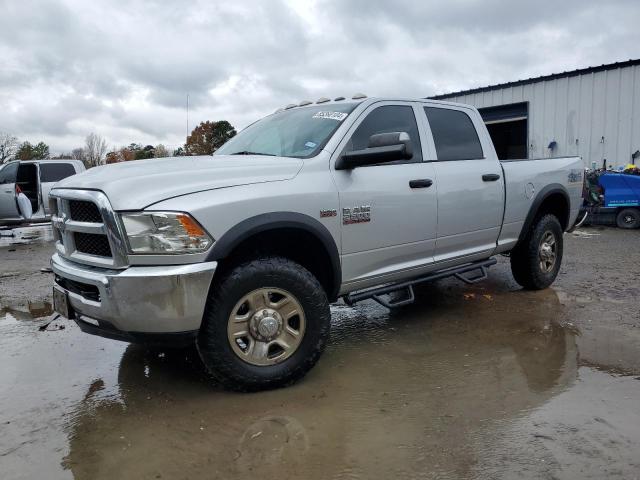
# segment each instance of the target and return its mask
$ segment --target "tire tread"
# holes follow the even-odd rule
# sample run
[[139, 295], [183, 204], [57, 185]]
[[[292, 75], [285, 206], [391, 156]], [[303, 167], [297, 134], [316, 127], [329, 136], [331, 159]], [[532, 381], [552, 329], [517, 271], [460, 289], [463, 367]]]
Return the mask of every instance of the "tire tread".
[[[524, 288], [530, 290], [540, 290], [546, 288], [551, 285], [557, 276], [561, 264], [563, 253], [563, 247], [562, 228], [557, 217], [551, 214], [545, 214], [534, 222], [522, 243], [513, 250], [510, 257], [512, 273], [516, 282]], [[551, 229], [556, 235], [556, 241], [558, 246], [556, 264], [550, 275], [543, 272], [539, 269], [538, 260], [538, 247], [542, 236], [544, 232]]]
[[[200, 355], [210, 376], [227, 389], [245, 392], [284, 387], [291, 384], [302, 378], [315, 364], [321, 355], [328, 341], [330, 326], [330, 312], [327, 297], [319, 281], [307, 270], [300, 265], [286, 258], [270, 256], [248, 261], [237, 266], [213, 283], [206, 304], [202, 327], [197, 344]], [[234, 288], [256, 278], [261, 278], [265, 283], [274, 282], [274, 288], [283, 281], [283, 277], [300, 285], [304, 289], [305, 297], [297, 299], [303, 304], [307, 323], [306, 335], [310, 333], [310, 322], [316, 322], [317, 329], [315, 343], [309, 345], [308, 350], [299, 361], [295, 361], [303, 349], [303, 345], [277, 368], [252, 366], [239, 359], [228, 344], [226, 328], [230, 298], [235, 305], [237, 294]], [[260, 373], [260, 368], [274, 371], [268, 377]], [[310, 312], [316, 312], [315, 318], [311, 318]]]

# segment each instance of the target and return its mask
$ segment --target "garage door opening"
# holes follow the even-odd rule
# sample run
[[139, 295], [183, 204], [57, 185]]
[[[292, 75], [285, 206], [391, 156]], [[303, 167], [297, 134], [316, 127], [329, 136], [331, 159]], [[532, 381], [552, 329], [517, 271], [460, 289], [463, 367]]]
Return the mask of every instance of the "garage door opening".
[[483, 108], [479, 109], [483, 119], [487, 127], [497, 153], [499, 159], [503, 160], [512, 159], [528, 158], [527, 140], [528, 136], [528, 104], [524, 102], [522, 103], [512, 104]]
[[499, 159], [518, 159], [527, 158], [527, 119], [521, 119], [521, 120], [487, 123], [487, 127], [497, 153]]

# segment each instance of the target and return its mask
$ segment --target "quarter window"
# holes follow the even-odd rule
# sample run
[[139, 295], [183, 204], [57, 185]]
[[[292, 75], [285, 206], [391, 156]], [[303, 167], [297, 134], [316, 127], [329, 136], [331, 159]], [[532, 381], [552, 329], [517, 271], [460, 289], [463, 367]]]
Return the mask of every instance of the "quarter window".
[[[408, 162], [418, 162], [422, 161], [422, 154], [418, 128], [412, 106], [390, 105], [378, 107], [370, 113], [367, 116], [357, 128], [346, 147], [346, 151], [366, 149], [368, 146], [370, 137], [375, 134], [397, 132], [405, 132], [409, 134], [412, 143], [413, 151], [413, 158]], [[406, 163], [407, 161], [399, 159], [398, 163]]]
[[74, 168], [71, 164], [63, 163], [40, 163], [40, 176], [41, 182], [56, 182], [75, 174], [76, 173]]
[[464, 160], [479, 159], [484, 158], [483, 151], [475, 128], [469, 116], [462, 111], [442, 108], [430, 107], [424, 107], [429, 122], [435, 145], [437, 154], [438, 161]]

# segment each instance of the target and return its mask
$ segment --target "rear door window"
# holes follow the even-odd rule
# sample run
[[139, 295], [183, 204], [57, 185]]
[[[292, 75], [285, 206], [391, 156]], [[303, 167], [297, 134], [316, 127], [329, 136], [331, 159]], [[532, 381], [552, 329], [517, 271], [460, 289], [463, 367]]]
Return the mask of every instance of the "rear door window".
[[[412, 143], [413, 151], [413, 156], [411, 160], [400, 160], [396, 163], [417, 162], [422, 161], [422, 153], [417, 123], [412, 106], [404, 105], [389, 105], [378, 107], [368, 114], [366, 118], [360, 124], [352, 136], [345, 150], [347, 151], [367, 149], [370, 137], [375, 134], [398, 132], [405, 132], [409, 134]], [[394, 163], [396, 162], [387, 162], [384, 164]]]
[[479, 159], [484, 158], [482, 147], [476, 130], [469, 116], [464, 112], [457, 110], [433, 107], [425, 107], [424, 109], [427, 116], [435, 144], [438, 161], [466, 160]]
[[16, 162], [12, 163], [6, 165], [0, 169], [0, 184], [10, 184], [15, 183], [19, 164], [20, 163]]
[[41, 182], [57, 182], [72, 175], [76, 173], [73, 165], [66, 163], [40, 163], [40, 174]]

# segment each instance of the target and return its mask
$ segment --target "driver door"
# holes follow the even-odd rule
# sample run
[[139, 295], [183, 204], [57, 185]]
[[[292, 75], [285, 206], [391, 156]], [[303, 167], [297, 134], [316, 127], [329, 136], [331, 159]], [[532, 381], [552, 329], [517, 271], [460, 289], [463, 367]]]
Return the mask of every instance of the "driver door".
[[16, 200], [15, 185], [19, 164], [19, 162], [13, 162], [5, 165], [0, 171], [0, 219], [6, 219], [19, 218], [20, 216]]
[[[420, 116], [416, 115], [416, 106], [410, 102], [379, 102], [368, 107], [350, 129], [332, 157], [331, 168], [339, 192], [342, 239], [342, 260], [343, 282], [350, 289], [361, 288], [399, 277], [411, 270], [418, 274], [433, 263], [437, 226], [437, 205], [434, 166], [429, 162], [424, 162], [423, 158], [431, 158], [430, 152], [432, 148], [418, 123]], [[405, 132], [409, 134], [414, 153], [411, 159], [358, 167], [348, 170], [335, 170], [335, 162], [344, 151], [366, 149], [371, 134]]]

